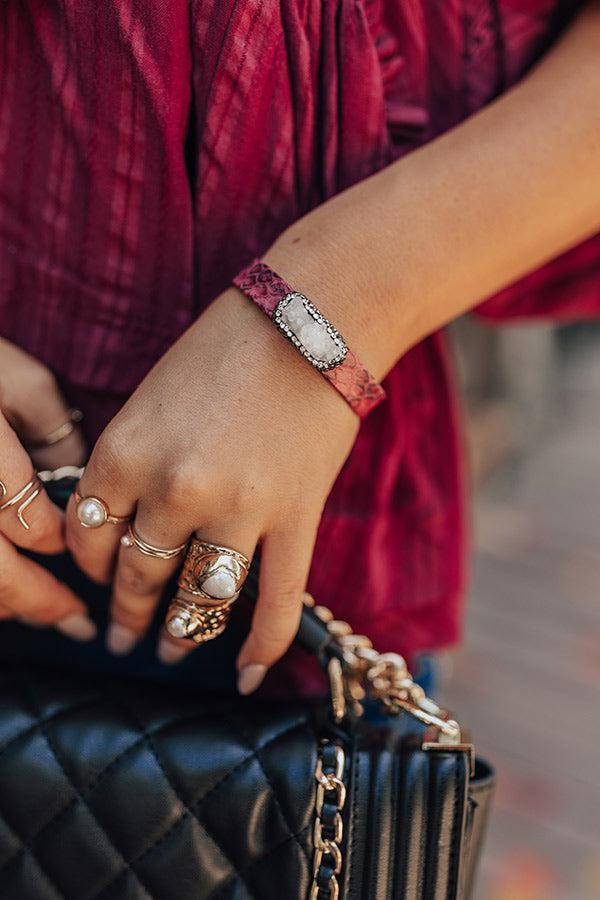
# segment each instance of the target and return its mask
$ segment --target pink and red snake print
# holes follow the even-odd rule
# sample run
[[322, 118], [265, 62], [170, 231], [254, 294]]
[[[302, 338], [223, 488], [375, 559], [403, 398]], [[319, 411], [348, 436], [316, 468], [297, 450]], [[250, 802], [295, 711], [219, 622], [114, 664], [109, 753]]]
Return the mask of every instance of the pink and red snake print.
[[[362, 419], [385, 399], [385, 391], [349, 348], [343, 363], [332, 369], [319, 371], [345, 399], [355, 413]], [[252, 300], [271, 318], [281, 299], [294, 290], [290, 285], [261, 260], [254, 260], [233, 279], [233, 284]]]

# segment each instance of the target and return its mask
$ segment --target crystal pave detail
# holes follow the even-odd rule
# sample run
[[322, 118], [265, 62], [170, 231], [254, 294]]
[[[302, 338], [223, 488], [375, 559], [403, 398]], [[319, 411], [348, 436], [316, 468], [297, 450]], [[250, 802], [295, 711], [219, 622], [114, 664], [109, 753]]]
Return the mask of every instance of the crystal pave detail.
[[292, 292], [285, 295], [278, 304], [273, 313], [273, 321], [286, 337], [294, 343], [315, 368], [325, 371], [335, 368], [343, 362], [349, 350], [342, 337], [331, 324], [305, 296], [297, 292]]

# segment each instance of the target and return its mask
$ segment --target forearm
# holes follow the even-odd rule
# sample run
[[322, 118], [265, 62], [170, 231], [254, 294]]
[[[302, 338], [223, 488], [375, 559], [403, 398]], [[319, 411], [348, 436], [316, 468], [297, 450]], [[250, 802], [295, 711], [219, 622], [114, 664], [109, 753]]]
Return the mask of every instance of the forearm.
[[519, 277], [600, 230], [600, 6], [596, 1], [585, 10], [568, 32], [528, 77], [503, 97], [450, 132], [320, 206], [287, 230], [265, 256], [265, 260], [319, 305], [375, 374], [381, 377], [411, 345]]

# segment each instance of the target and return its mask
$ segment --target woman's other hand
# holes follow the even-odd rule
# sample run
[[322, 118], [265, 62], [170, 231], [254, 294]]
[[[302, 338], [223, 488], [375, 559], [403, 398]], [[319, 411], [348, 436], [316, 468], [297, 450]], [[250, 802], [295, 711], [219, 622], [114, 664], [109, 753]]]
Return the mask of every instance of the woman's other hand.
[[[36, 360], [4, 339], [0, 339], [0, 508], [0, 513], [0, 619], [19, 619], [31, 625], [56, 627], [64, 633], [79, 640], [90, 640], [95, 634], [95, 627], [85, 613], [84, 604], [66, 587], [41, 567], [18, 552], [17, 547], [49, 555], [65, 550], [64, 515], [49, 499], [35, 476], [35, 467], [56, 467], [66, 464], [81, 464], [86, 449], [78, 429], [54, 446], [33, 451], [30, 457], [23, 443], [38, 442], [69, 420], [69, 409], [50, 371]], [[12, 505], [6, 505], [31, 483], [31, 487]]]
[[[80, 486], [81, 495], [101, 497], [114, 516], [135, 514], [135, 528], [141, 539], [157, 547], [174, 548], [195, 533], [212, 544], [225, 545], [251, 558], [258, 543], [261, 547], [260, 588], [252, 628], [238, 659], [242, 690], [248, 692], [289, 646], [297, 629], [316, 532], [327, 495], [354, 441], [359, 422], [345, 402], [249, 300], [233, 288], [223, 293], [159, 362], [102, 435], [91, 456]], [[67, 512], [67, 541], [76, 561], [92, 578], [107, 582], [114, 576], [112, 622], [107, 644], [115, 652], [127, 653], [146, 631], [168, 579], [182, 563], [182, 556], [169, 560], [149, 558], [134, 547], [118, 546], [124, 528], [110, 523], [95, 529], [81, 528], [72, 501]], [[163, 632], [158, 651], [163, 662], [177, 662], [196, 645], [188, 641], [178, 640]]]

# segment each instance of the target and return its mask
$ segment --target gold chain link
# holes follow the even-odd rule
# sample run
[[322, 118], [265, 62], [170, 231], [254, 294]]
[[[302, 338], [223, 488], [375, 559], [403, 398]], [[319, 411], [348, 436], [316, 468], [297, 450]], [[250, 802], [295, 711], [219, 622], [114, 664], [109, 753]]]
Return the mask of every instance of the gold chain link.
[[[328, 669], [330, 680], [333, 718], [338, 724], [344, 719], [347, 703], [352, 704], [354, 713], [359, 716], [363, 713], [362, 701], [367, 698], [379, 701], [390, 716], [406, 712], [433, 730], [435, 738], [422, 742], [423, 750], [462, 750], [470, 753], [473, 767], [473, 750], [471, 744], [463, 744], [460, 726], [445, 709], [426, 696], [422, 687], [413, 681], [404, 658], [396, 653], [378, 653], [367, 636], [353, 634], [350, 624], [336, 619], [328, 608], [315, 605], [310, 597], [315, 614], [325, 623], [330, 634], [335, 637], [343, 651], [344, 665], [335, 656], [330, 660]], [[344, 781], [345, 754], [342, 748], [336, 744], [336, 763], [334, 772], [324, 772], [322, 752], [319, 756], [315, 774], [316, 781], [313, 878], [310, 900], [320, 900], [322, 892], [324, 900], [338, 900], [340, 893], [338, 877], [342, 870], [343, 811], [347, 793]], [[331, 826], [324, 826], [321, 821], [323, 805], [331, 796], [337, 810]], [[327, 889], [320, 887], [319, 883], [323, 865], [331, 872]], [[333, 837], [323, 835], [324, 828], [333, 829]], [[332, 745], [326, 741], [323, 747]]]
[[[366, 697], [379, 701], [390, 715], [396, 715], [403, 711], [436, 730], [436, 739], [427, 746], [432, 747], [437, 744], [446, 746], [461, 743], [461, 728], [450, 714], [427, 696], [422, 687], [413, 681], [403, 657], [396, 653], [380, 653], [374, 649], [370, 639], [363, 635], [354, 635], [348, 623], [334, 619], [327, 607], [315, 606], [314, 611], [326, 624], [329, 631], [343, 648], [346, 665], [342, 680], [341, 672], [331, 680], [337, 712], [335, 717], [338, 722], [341, 718], [339, 711], [342, 707], [340, 700], [341, 690], [354, 704], [354, 710], [359, 716], [362, 711], [361, 701]], [[330, 676], [337, 674], [330, 669]]]
[[[314, 846], [313, 869], [313, 880], [309, 900], [319, 900], [320, 894], [328, 900], [338, 900], [340, 891], [338, 877], [342, 870], [343, 861], [341, 845], [343, 838], [343, 824], [342, 813], [346, 800], [346, 786], [344, 782], [345, 756], [343, 747], [326, 741], [322, 746], [316, 765], [315, 778], [317, 785], [315, 804], [315, 822], [313, 836]], [[324, 748], [335, 746], [335, 766], [333, 771], [323, 771], [323, 754]], [[336, 811], [332, 825], [325, 825], [321, 820], [324, 802], [334, 803]], [[324, 867], [331, 872], [326, 889], [320, 888], [320, 882]], [[333, 836], [327, 836], [324, 832], [333, 830]]]

